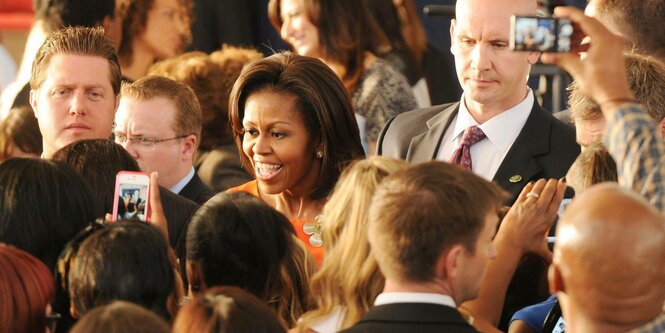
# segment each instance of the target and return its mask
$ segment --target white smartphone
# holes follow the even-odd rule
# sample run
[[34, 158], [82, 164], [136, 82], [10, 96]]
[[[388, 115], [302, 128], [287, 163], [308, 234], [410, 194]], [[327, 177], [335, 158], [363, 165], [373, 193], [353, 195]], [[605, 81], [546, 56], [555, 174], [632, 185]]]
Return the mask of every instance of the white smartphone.
[[149, 194], [151, 189], [150, 178], [148, 174], [138, 172], [126, 171], [121, 171], [116, 175], [115, 196], [113, 210], [113, 221], [128, 219], [135, 219], [143, 221], [150, 221], [150, 215]]

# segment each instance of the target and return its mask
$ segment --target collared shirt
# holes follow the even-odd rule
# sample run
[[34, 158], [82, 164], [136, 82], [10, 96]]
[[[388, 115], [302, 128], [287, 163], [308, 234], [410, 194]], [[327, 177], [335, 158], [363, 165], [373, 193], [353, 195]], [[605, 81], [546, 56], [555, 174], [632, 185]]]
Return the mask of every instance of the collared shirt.
[[658, 131], [656, 124], [641, 105], [628, 103], [620, 106], [612, 117], [608, 119], [607, 128], [603, 141], [608, 151], [616, 162], [618, 174], [618, 181], [621, 186], [635, 191], [643, 196], [656, 208], [665, 213], [665, 144]]
[[477, 123], [468, 110], [462, 97], [457, 115], [444, 135], [437, 159], [445, 161], [449, 161], [451, 157], [460, 144], [465, 128], [476, 125], [482, 129], [487, 137], [470, 147], [471, 157], [473, 162], [472, 167], [474, 173], [488, 180], [492, 180], [498, 169], [526, 122], [535, 101], [533, 94], [530, 88], [524, 100], [513, 107], [497, 115], [482, 124]]
[[182, 190], [191, 180], [194, 176], [195, 174], [195, 170], [193, 165], [188, 174], [179, 181], [172, 187], [169, 190], [174, 193], [179, 194]]
[[661, 333], [665, 332], [665, 314], [662, 314], [652, 321], [641, 327], [636, 328], [627, 332], [628, 333]]
[[454, 301], [450, 296], [442, 294], [432, 293], [406, 292], [385, 292], [378, 295], [374, 304], [375, 306], [387, 304], [400, 303], [427, 303], [438, 304], [456, 308], [456, 305]]

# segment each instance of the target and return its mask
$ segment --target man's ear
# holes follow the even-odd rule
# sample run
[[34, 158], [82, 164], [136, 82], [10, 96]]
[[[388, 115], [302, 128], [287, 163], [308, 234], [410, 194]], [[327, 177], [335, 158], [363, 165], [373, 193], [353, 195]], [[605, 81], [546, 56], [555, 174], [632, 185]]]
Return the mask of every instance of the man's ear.
[[661, 138], [665, 139], [665, 118], [659, 122], [658, 126], [660, 130]]
[[435, 272], [438, 278], [443, 278], [450, 281], [454, 281], [462, 275], [461, 270], [463, 266], [463, 252], [464, 250], [462, 244], [458, 244], [447, 250], [442, 253], [437, 261], [436, 266], [437, 271]]
[[529, 52], [527, 59], [527, 62], [531, 65], [535, 65], [538, 60], [541, 54], [540, 52]]
[[72, 300], [70, 300], [70, 309], [69, 307], [70, 315], [75, 319], [79, 319], [79, 314], [76, 306]]
[[454, 33], [456, 22], [455, 18], [451, 19], [450, 30], [451, 46], [450, 50], [452, 54], [453, 52], [453, 46], [454, 46], [456, 41], [454, 35]]
[[36, 118], [38, 118], [37, 105], [38, 107], [37, 99], [38, 101], [38, 95], [37, 97], [38, 92], [34, 90], [31, 89], [30, 91], [29, 98], [29, 102], [32, 108]]
[[548, 272], [548, 278], [550, 293], [564, 292], [566, 291], [565, 284], [561, 275], [561, 273], [558, 267], [555, 263], [551, 263], [549, 267]]
[[181, 154], [183, 160], [193, 160], [196, 150], [198, 143], [198, 139], [196, 135], [192, 134], [191, 134], [183, 138], [183, 142]]
[[189, 284], [189, 290], [190, 295], [197, 293], [202, 292], [206, 289], [206, 285], [203, 277], [203, 273], [201, 268], [199, 264], [190, 260], [187, 260], [186, 265], [186, 273]]

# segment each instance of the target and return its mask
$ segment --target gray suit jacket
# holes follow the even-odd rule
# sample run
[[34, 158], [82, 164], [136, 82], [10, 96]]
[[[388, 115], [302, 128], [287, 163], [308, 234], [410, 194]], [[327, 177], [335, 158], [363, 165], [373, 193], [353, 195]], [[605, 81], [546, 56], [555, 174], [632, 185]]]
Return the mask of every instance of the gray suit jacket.
[[[537, 103], [535, 103], [525, 124], [497, 171], [493, 180], [503, 188], [511, 193], [512, 197], [507, 203], [512, 205], [523, 187], [530, 181], [542, 178], [559, 178], [564, 177], [568, 169], [581, 150], [575, 140], [575, 132], [574, 128], [555, 119], [552, 115], [541, 108]], [[386, 124], [379, 137], [377, 145], [377, 151], [379, 155], [397, 158], [416, 163], [436, 159], [438, 154], [443, 137], [459, 109], [459, 102], [405, 112], [395, 117]]]

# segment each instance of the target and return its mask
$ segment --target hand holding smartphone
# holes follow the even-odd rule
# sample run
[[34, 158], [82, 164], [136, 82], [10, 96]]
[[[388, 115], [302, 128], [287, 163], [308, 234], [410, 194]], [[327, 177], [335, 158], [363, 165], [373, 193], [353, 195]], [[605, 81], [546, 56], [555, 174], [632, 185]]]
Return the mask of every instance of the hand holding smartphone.
[[116, 175], [116, 180], [113, 211], [113, 221], [124, 219], [136, 219], [142, 221], [150, 221], [150, 204], [149, 195], [151, 188], [151, 184], [149, 175], [144, 173], [128, 171], [121, 171]]

